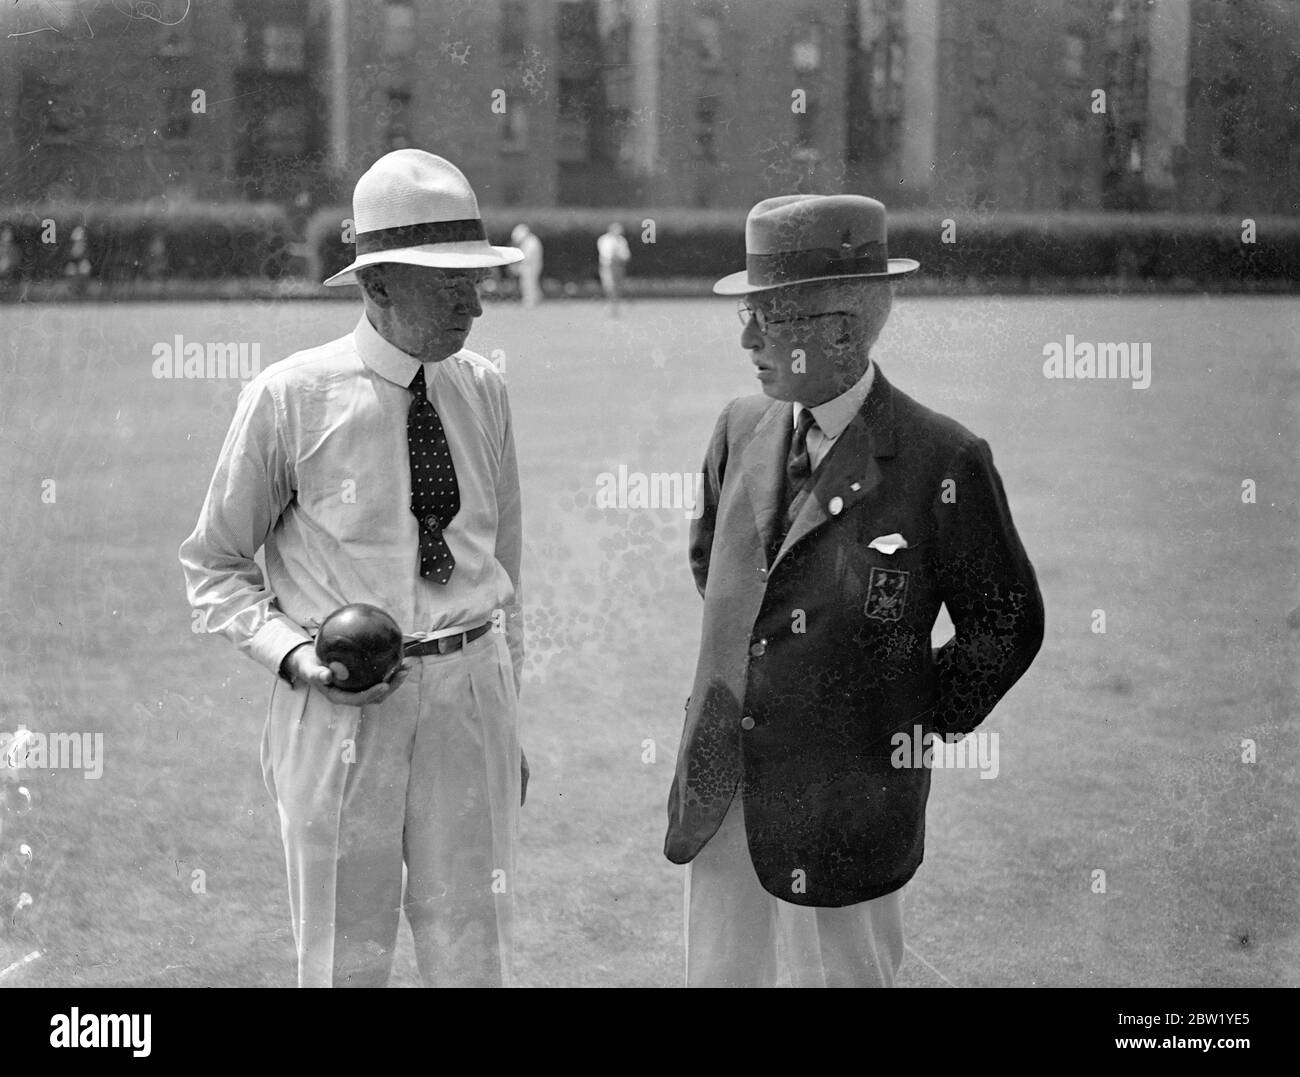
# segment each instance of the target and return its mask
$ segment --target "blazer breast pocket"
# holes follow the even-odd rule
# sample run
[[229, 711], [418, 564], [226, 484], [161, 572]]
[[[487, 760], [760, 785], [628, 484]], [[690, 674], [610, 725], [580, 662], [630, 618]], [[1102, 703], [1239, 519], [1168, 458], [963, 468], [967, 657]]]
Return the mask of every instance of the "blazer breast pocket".
[[923, 542], [899, 546], [883, 541], [872, 547], [873, 534], [841, 549], [838, 581], [844, 600], [855, 602], [860, 608], [860, 614], [869, 621], [884, 625], [904, 620], [930, 588], [927, 559], [930, 552], [929, 543]]

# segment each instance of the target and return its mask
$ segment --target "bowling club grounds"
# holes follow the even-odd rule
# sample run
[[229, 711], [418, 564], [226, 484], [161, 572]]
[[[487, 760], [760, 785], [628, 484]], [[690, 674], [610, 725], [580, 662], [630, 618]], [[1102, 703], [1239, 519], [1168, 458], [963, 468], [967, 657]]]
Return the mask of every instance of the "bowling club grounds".
[[[1286, 297], [910, 298], [904, 293], [874, 354], [894, 385], [988, 438], [1046, 602], [1047, 634], [1040, 656], [983, 727], [1000, 738], [997, 778], [972, 770], [935, 772], [924, 865], [903, 893], [908, 947], [901, 986], [1300, 986], [1300, 883], [1296, 706], [1298, 423], [1300, 301]], [[170, 340], [259, 343], [262, 365], [350, 330], [355, 302], [7, 305], [0, 358], [0, 729], [103, 733], [103, 777], [55, 768], [25, 774], [34, 807], [0, 838], [32, 845], [31, 867], [1, 875], [0, 971], [31, 953], [40, 955], [0, 977], [0, 986], [291, 986], [296, 970], [276, 812], [262, 783], [258, 754], [271, 677], [222, 639], [195, 634], [175, 551], [193, 526], [239, 390], [231, 378], [155, 379], [152, 348]], [[686, 566], [687, 508], [596, 507], [602, 474], [694, 474], [724, 402], [756, 388], [729, 299], [633, 301], [615, 321], [594, 301], [489, 305], [469, 344], [507, 369], [523, 489], [528, 649], [520, 716], [533, 778], [521, 825], [517, 897], [517, 981], [524, 986], [675, 986], [682, 977], [682, 870], [663, 859], [664, 805], [698, 644], [701, 603]], [[1077, 341], [1151, 343], [1151, 384], [1044, 378], [1043, 347], [1070, 334]], [[392, 984], [418, 984], [406, 928], [402, 928]], [[11, 920], [19, 890], [34, 902]]]

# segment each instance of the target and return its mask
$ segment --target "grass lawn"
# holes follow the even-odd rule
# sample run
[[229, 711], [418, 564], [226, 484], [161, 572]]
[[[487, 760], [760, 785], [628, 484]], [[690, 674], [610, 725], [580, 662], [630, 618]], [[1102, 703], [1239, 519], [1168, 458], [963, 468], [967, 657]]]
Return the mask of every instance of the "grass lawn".
[[[909, 950], [902, 985], [1300, 985], [1300, 842], [1296, 712], [1297, 480], [1300, 301], [1288, 298], [903, 299], [874, 354], [897, 386], [988, 438], [1044, 593], [1049, 627], [1042, 654], [985, 725], [1000, 739], [1000, 773], [935, 772], [925, 864], [904, 892]], [[0, 307], [0, 538], [0, 728], [103, 732], [106, 760], [100, 781], [64, 769], [31, 774], [32, 814], [9, 821], [0, 845], [29, 840], [35, 858], [21, 881], [10, 858], [0, 878], [0, 969], [36, 949], [42, 956], [0, 979], [6, 985], [292, 986], [295, 967], [276, 811], [262, 784], [258, 755], [270, 679], [223, 640], [194, 635], [175, 550], [191, 529], [234, 406], [238, 383], [154, 380], [151, 350], [156, 341], [260, 341], [262, 365], [349, 330], [359, 304], [285, 303]], [[721, 405], [755, 389], [730, 300], [636, 301], [612, 321], [594, 301], [488, 307], [469, 344], [505, 356], [524, 488], [529, 659], [521, 707], [533, 782], [521, 825], [517, 980], [526, 986], [673, 986], [681, 980], [681, 870], [662, 858], [664, 804], [698, 643], [700, 605], [684, 559], [688, 519], [681, 510], [598, 510], [590, 501], [602, 471], [695, 472]], [[1043, 344], [1077, 340], [1151, 342], [1152, 386], [1044, 379]], [[404, 927], [393, 984], [418, 983]], [[36, 902], [12, 927], [7, 913], [22, 886]], [[1244, 739], [1255, 741], [1256, 762], [1242, 763]], [[1241, 502], [1249, 478], [1258, 500]]]

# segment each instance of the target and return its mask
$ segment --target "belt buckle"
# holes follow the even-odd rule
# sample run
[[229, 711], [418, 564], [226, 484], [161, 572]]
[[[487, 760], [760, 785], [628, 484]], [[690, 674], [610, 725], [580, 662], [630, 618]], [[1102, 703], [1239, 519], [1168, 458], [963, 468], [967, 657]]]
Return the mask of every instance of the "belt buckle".
[[[439, 655], [443, 655], [463, 647], [463, 634], [454, 634], [449, 636], [439, 637], [436, 642]], [[451, 645], [453, 641], [456, 641], [456, 646]]]

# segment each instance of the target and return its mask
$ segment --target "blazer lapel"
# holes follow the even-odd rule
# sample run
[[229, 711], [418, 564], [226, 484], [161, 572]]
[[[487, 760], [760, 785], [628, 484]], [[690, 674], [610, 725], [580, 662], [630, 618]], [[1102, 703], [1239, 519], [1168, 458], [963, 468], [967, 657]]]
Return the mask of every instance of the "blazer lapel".
[[793, 422], [791, 403], [774, 401], [755, 426], [752, 436], [744, 449], [741, 464], [742, 479], [752, 508], [764, 551], [770, 550], [783, 508], [780, 503], [784, 482], [785, 468]]
[[891, 387], [877, 364], [872, 388], [862, 408], [842, 433], [814, 473], [812, 489], [804, 501], [773, 562], [773, 568], [793, 545], [828, 521], [842, 514], [871, 493], [880, 482], [881, 474], [877, 458], [894, 456], [895, 446]]

